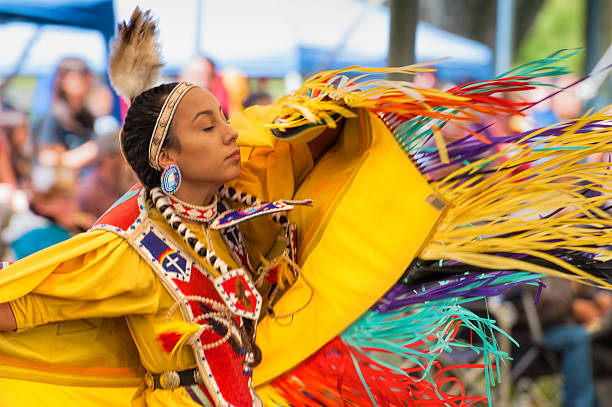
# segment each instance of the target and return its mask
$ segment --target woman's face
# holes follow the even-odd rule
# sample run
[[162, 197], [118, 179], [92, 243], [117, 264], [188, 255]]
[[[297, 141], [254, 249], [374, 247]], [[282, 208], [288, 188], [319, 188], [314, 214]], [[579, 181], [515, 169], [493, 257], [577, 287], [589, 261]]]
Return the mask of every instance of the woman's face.
[[240, 175], [240, 153], [236, 144], [237, 132], [229, 126], [218, 102], [210, 92], [199, 87], [194, 87], [185, 94], [178, 106], [171, 124], [171, 135], [177, 139], [180, 149], [166, 149], [167, 160], [172, 161], [179, 167], [182, 177], [181, 184], [203, 187], [208, 186], [217, 187], [226, 182], [236, 178]]
[[91, 89], [92, 83], [92, 78], [90, 73], [84, 73], [77, 71], [72, 70], [67, 72], [61, 80], [61, 86], [64, 92], [68, 95], [84, 100], [88, 94]]

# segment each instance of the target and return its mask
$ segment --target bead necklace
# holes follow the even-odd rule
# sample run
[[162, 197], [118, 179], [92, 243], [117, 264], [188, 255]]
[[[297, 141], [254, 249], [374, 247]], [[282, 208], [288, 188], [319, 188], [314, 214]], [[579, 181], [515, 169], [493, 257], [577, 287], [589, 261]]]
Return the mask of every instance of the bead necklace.
[[181, 200], [175, 196], [171, 195], [165, 195], [169, 202], [170, 206], [178, 216], [188, 219], [203, 223], [206, 222], [211, 222], [217, 215], [217, 195], [215, 194], [213, 198], [213, 202], [209, 205], [203, 206], [194, 205]]

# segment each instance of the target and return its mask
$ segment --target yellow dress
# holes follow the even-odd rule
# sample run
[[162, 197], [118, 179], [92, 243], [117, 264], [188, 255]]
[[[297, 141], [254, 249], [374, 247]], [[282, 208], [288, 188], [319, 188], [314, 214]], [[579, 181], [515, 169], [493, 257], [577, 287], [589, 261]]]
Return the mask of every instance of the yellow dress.
[[[178, 371], [193, 368], [196, 364], [191, 350], [187, 347], [180, 350], [172, 360], [156, 341], [156, 328], [165, 323], [168, 312], [174, 302], [148, 264], [122, 237], [106, 230], [92, 230], [30, 256], [0, 271], [0, 302], [10, 302], [19, 331], [0, 333], [0, 396], [0, 406], [47, 405], [69, 406], [100, 405], [118, 406], [131, 404], [135, 406], [198, 406], [183, 387], [173, 390], [146, 390], [141, 379], [145, 370], [156, 373], [168, 370]], [[273, 149], [255, 149], [248, 152], [241, 177], [231, 184], [266, 201], [292, 197], [295, 189], [313, 166], [308, 145], [291, 145], [280, 143]], [[260, 219], [243, 228], [250, 255], [266, 254], [276, 240], [278, 226], [272, 221]], [[205, 245], [208, 234], [218, 256], [232, 268], [237, 266], [218, 231], [206, 230], [199, 224], [185, 222]], [[194, 258], [200, 258], [162, 218], [160, 213], [149, 205], [148, 216]], [[86, 339], [91, 346], [70, 346]], [[203, 263], [211, 273], [217, 274], [211, 266]], [[124, 335], [126, 340], [116, 341], [117, 335]], [[180, 319], [180, 313], [173, 313], [172, 319]], [[113, 334], [113, 341], [104, 340]], [[35, 380], [43, 383], [24, 381]]]

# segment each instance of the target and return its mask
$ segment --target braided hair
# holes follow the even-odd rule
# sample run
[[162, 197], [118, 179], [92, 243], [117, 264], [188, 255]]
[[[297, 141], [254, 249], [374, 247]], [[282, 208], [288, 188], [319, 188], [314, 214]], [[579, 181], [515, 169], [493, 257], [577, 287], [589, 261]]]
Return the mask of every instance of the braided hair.
[[[147, 191], [159, 186], [160, 182], [161, 172], [152, 167], [149, 162], [149, 145], [158, 116], [166, 99], [179, 82], [174, 82], [160, 85], [143, 92], [135, 98], [127, 112], [120, 139], [121, 147], [126, 160]], [[162, 148], [172, 148], [180, 151], [180, 144], [170, 128]]]

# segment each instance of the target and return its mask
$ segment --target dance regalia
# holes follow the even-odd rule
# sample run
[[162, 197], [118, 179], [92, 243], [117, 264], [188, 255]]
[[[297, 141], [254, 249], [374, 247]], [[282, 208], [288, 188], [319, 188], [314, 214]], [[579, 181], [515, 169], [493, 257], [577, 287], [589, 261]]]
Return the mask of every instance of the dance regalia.
[[[231, 119], [239, 133], [245, 159], [258, 160], [260, 146], [288, 147], [277, 139], [303, 146], [328, 126], [343, 125], [338, 143], [313, 166], [298, 166], [300, 176], [286, 177], [292, 172], [274, 170], [274, 160], [266, 160], [268, 177], [262, 183], [257, 170], [238, 180], [236, 187], [267, 200], [282, 198], [313, 199], [313, 208], [296, 207], [288, 217], [298, 227], [297, 252], [298, 273], [292, 274], [294, 282], [258, 323], [257, 343], [262, 352], [261, 364], [253, 371], [253, 384], [264, 405], [324, 406], [400, 406], [468, 405], [487, 400], [487, 395], [464, 395], [461, 382], [449, 376], [450, 368], [482, 369], [488, 385], [496, 382], [498, 364], [508, 356], [498, 349], [493, 333], [498, 330], [492, 320], [475, 315], [461, 304], [500, 293], [517, 284], [539, 284], [539, 276], [548, 274], [609, 287], [610, 251], [603, 247], [611, 241], [612, 218], [603, 208], [611, 193], [609, 163], [584, 163], [584, 157], [612, 150], [612, 132], [607, 128], [610, 117], [601, 112], [557, 126], [491, 140], [468, 126], [482, 116], [516, 114], [528, 104], [505, 101], [494, 94], [531, 89], [536, 76], [564, 73], [550, 66], [555, 58], [524, 66], [496, 80], [459, 86], [448, 91], [415, 88], [406, 83], [344, 76], [347, 72], [385, 73], [392, 70], [361, 70], [357, 68], [319, 74], [306, 82], [300, 90], [268, 107], [257, 107]], [[9, 299], [1, 290], [0, 301], [18, 298], [50, 280], [58, 284], [68, 267], [57, 267], [57, 252], [35, 255], [0, 277], [0, 288], [8, 287]], [[168, 369], [168, 357], [152, 337], [146, 344], [134, 339], [146, 369], [158, 372]], [[441, 366], [436, 359], [443, 352], [469, 348], [485, 357], [482, 365]], [[86, 236], [112, 240], [115, 251], [102, 254], [126, 256], [127, 250], [144, 271], [151, 268], [124, 240], [105, 231], [91, 231]], [[265, 230], [258, 223], [269, 221], [261, 217], [242, 228], [247, 241], [258, 242]], [[449, 142], [443, 135], [446, 122], [463, 123], [468, 136]], [[167, 390], [144, 393], [150, 405], [164, 405], [153, 398], [156, 393], [193, 401], [182, 387], [169, 394]], [[123, 308], [115, 314], [125, 316], [132, 333], [145, 327], [133, 325], [141, 310], [136, 302], [132, 309]], [[378, 358], [381, 353], [398, 355], [411, 363], [409, 368], [398, 368]], [[146, 363], [142, 349], [164, 356], [156, 367]], [[464, 328], [480, 341], [462, 341], [457, 333]], [[262, 249], [249, 251], [251, 260], [271, 248], [269, 239]], [[170, 367], [175, 370], [192, 367], [196, 361], [189, 359], [185, 364]], [[35, 264], [53, 256], [54, 260], [34, 271]], [[491, 153], [501, 143], [511, 146], [509, 150]], [[400, 69], [407, 74], [420, 71], [419, 67]], [[173, 304], [168, 294], [164, 312]], [[277, 192], [266, 195], [261, 186]], [[585, 188], [598, 192], [586, 197]], [[269, 285], [283, 285], [281, 277]], [[229, 253], [223, 258], [233, 267]], [[163, 292], [159, 280], [151, 280]], [[556, 211], [570, 207], [565, 214]]]
[[[216, 208], [215, 225], [189, 224], [189, 229], [202, 241], [214, 248], [216, 253], [232, 270], [223, 276], [215, 275], [216, 270], [201, 259], [168, 224], [138, 185], [125, 194], [97, 223], [91, 230], [9, 266], [0, 273], [0, 297], [2, 302], [9, 301], [14, 311], [19, 331], [0, 334], [0, 377], [65, 385], [59, 390], [35, 384], [30, 389], [50, 389], [50, 393], [35, 395], [13, 394], [8, 387], [12, 384], [29, 389], [23, 382], [0, 381], [0, 386], [8, 391], [0, 394], [1, 405], [11, 406], [32, 400], [73, 405], [85, 397], [69, 402], [67, 395], [87, 394], [86, 386], [101, 386], [104, 390], [91, 389], [91, 401], [79, 405], [129, 405], [133, 394], [133, 405], [169, 406], [222, 405], [252, 405], [255, 396], [250, 394], [250, 372], [244, 372], [242, 338], [238, 337], [236, 327], [243, 323], [242, 316], [261, 311], [262, 299], [255, 289], [249, 273], [237, 274], [240, 269], [248, 271], [258, 265], [259, 260], [249, 261], [246, 253], [256, 260], [274, 253], [281, 226], [270, 219], [253, 218], [257, 213], [250, 206], [246, 214], [231, 208], [237, 205], [220, 197]], [[288, 210], [292, 205], [276, 198], [289, 197], [313, 165], [308, 145], [284, 145], [279, 148], [254, 150], [243, 165], [241, 177], [226, 186], [225, 191], [234, 189], [271, 201], [274, 205], [262, 205], [269, 211]], [[161, 389], [163, 376], [155, 379], [153, 375], [171, 371], [186, 371], [197, 366], [199, 374], [206, 374], [203, 385], [194, 384], [173, 389]], [[171, 336], [199, 330], [200, 324], [213, 327], [197, 335], [202, 347], [192, 346]], [[240, 223], [242, 234], [222, 223], [225, 218], [237, 222], [242, 214], [250, 224]], [[263, 268], [283, 275], [283, 263], [281, 259]], [[235, 326], [220, 313], [231, 306]], [[272, 275], [267, 275], [267, 284], [275, 283]], [[283, 179], [277, 182], [270, 178], [283, 174]], [[65, 386], [84, 386], [77, 390]], [[128, 386], [132, 389], [111, 389]], [[181, 213], [178, 201], [176, 212]]]
[[[550, 65], [564, 58], [563, 54], [522, 66], [495, 80], [458, 86], [446, 92], [415, 88], [408, 84], [369, 78], [368, 73], [387, 73], [393, 70], [371, 70], [355, 67], [319, 74], [305, 82], [301, 89], [268, 107], [248, 110], [231, 122], [241, 133], [252, 135], [251, 144], [265, 143], [270, 132], [278, 139], [297, 143], [309, 140], [320, 126], [335, 126], [340, 115], [345, 119], [340, 141], [319, 162], [300, 187], [295, 198], [313, 198], [315, 208], [297, 208], [288, 216], [299, 227], [298, 253], [303, 275], [274, 307], [278, 316], [302, 309], [284, 320], [262, 319], [256, 340], [265, 356], [253, 375], [257, 392], [269, 405], [318, 406], [401, 406], [468, 405], [489, 400], [489, 394], [467, 396], [460, 381], [449, 374], [454, 369], [480, 369], [489, 389], [499, 378], [499, 364], [510, 357], [498, 348], [495, 335], [503, 335], [491, 319], [480, 317], [462, 306], [467, 302], [497, 295], [518, 284], [540, 285], [539, 277], [545, 274], [610, 288], [612, 223], [608, 205], [612, 196], [612, 169], [609, 163], [587, 163], [587, 156], [612, 151], [611, 115], [603, 111], [543, 129], [491, 139], [480, 133], [487, 126], [471, 127], [479, 115], [487, 115], [489, 120], [520, 112], [531, 104], [511, 102], [495, 96], [496, 92], [512, 92], [534, 88], [535, 76], [565, 73]], [[481, 355], [484, 363], [443, 367], [436, 359], [441, 353], [467, 349]], [[443, 126], [450, 121], [463, 127], [467, 137], [447, 141]], [[385, 361], [389, 353], [401, 357], [407, 367], [401, 368]], [[418, 66], [404, 72], [418, 72]]]

